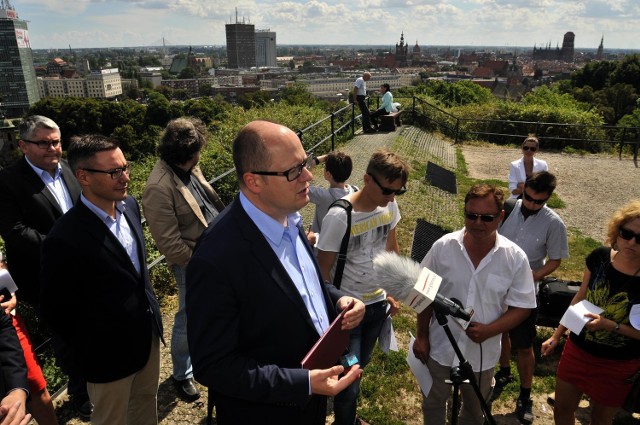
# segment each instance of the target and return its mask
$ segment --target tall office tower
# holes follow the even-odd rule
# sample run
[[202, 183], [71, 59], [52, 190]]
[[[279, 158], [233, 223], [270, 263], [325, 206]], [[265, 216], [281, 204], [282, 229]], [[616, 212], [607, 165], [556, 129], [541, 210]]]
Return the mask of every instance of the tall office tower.
[[1, 108], [8, 117], [19, 117], [25, 114], [30, 106], [39, 100], [38, 88], [26, 21], [18, 19], [17, 13], [8, 0], [0, 0], [0, 98]]
[[250, 68], [256, 66], [256, 46], [255, 25], [244, 23], [244, 17], [241, 23], [238, 19], [236, 11], [236, 24], [225, 24], [226, 30], [227, 54], [229, 68]]
[[271, 29], [266, 29], [264, 30], [256, 30], [255, 34], [256, 46], [256, 66], [261, 67], [277, 67], [276, 54], [276, 33], [269, 30]]

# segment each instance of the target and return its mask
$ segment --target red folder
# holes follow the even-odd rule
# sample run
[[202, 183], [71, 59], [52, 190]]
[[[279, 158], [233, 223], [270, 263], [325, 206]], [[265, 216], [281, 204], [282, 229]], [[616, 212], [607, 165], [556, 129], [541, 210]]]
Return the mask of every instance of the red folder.
[[314, 369], [326, 369], [332, 367], [337, 364], [338, 360], [349, 345], [350, 330], [341, 330], [342, 320], [346, 312], [353, 307], [355, 300], [352, 300], [350, 304], [340, 313], [321, 337], [306, 355], [301, 362], [302, 368], [311, 370]]

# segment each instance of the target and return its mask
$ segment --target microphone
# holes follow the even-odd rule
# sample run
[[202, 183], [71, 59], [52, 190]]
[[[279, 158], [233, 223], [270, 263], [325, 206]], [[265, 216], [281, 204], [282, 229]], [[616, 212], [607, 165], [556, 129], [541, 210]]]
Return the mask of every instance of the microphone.
[[373, 260], [373, 265], [376, 282], [393, 297], [399, 299], [419, 313], [430, 305], [435, 311], [468, 321], [472, 320], [470, 316], [464, 309], [459, 300], [449, 299], [438, 293], [442, 278], [432, 271], [421, 266], [410, 258], [403, 257], [391, 252], [384, 251], [376, 255]]

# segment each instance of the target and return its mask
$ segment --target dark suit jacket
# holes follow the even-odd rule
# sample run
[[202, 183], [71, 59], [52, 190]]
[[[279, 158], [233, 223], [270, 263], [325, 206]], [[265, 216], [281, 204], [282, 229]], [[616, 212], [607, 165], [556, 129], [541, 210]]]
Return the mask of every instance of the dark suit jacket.
[[[260, 423], [289, 424], [325, 424], [326, 397], [309, 396], [308, 371], [300, 368], [301, 360], [319, 338], [301, 296], [265, 238], [236, 199], [210, 226], [199, 241], [187, 269], [186, 303], [188, 322], [187, 332], [195, 378], [210, 389], [215, 398], [217, 420], [219, 425]], [[343, 294], [332, 286], [321, 284], [330, 321], [336, 317], [335, 302]]]
[[146, 255], [138, 205], [134, 198], [129, 197], [125, 200], [126, 208], [124, 214], [137, 242], [141, 273], [137, 272], [124, 248], [99, 217], [80, 201], [57, 221], [43, 242], [41, 276], [41, 311], [44, 319], [52, 329], [71, 349], [75, 357], [76, 372], [82, 374], [88, 382], [97, 383], [111, 382], [135, 373], [147, 363], [153, 334], [162, 336], [162, 326], [159, 306], [151, 287], [146, 264]]
[[[44, 238], [57, 220], [63, 213], [54, 197], [23, 157], [8, 167], [0, 171], [0, 233], [5, 243], [8, 264], [12, 275], [19, 289], [18, 296], [21, 301], [27, 301], [37, 305], [39, 296], [39, 270], [41, 245]], [[61, 161], [63, 178], [74, 203], [78, 200], [81, 190], [80, 186], [68, 165], [65, 161]]]
[[4, 398], [9, 390], [20, 388], [28, 391], [27, 370], [23, 352], [15, 330], [12, 324], [11, 318], [2, 311], [0, 311], [0, 371], [1, 375], [0, 384], [0, 399]]

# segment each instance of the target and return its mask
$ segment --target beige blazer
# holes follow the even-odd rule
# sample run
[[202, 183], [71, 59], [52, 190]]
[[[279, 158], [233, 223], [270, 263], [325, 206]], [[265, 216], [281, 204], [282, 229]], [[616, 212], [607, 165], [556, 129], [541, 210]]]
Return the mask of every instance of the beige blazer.
[[[151, 234], [154, 239], [161, 254], [165, 255], [168, 263], [172, 265], [186, 266], [190, 259], [197, 240], [202, 233], [208, 226], [195, 198], [166, 162], [159, 160], [149, 176], [142, 199], [143, 213], [148, 223]], [[192, 171], [192, 175], [201, 183], [209, 199], [220, 213], [224, 206], [217, 194], [204, 177], [200, 169], [197, 165]]]

